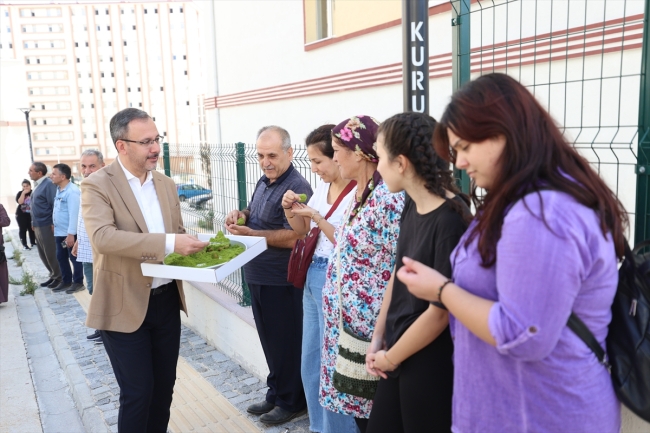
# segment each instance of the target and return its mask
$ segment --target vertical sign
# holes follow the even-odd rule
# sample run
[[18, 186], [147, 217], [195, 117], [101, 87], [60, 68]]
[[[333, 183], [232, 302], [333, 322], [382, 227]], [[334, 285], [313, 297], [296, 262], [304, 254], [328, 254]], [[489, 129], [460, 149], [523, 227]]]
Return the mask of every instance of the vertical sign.
[[429, 65], [428, 42], [428, 0], [403, 0], [402, 19], [403, 41], [403, 77], [404, 111], [411, 111], [425, 113], [429, 113]]

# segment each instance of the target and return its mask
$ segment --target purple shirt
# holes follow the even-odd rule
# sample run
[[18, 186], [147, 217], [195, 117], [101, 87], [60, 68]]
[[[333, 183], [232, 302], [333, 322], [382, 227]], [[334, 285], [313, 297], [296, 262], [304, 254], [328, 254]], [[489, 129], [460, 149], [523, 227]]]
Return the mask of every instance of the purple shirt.
[[617, 261], [611, 236], [604, 238], [594, 211], [578, 203], [569, 195], [555, 191], [542, 191], [543, 211], [547, 226], [541, 218], [541, 204], [535, 193], [514, 204], [504, 219], [501, 238], [497, 244], [497, 260], [495, 265], [487, 269], [480, 266], [481, 260], [477, 247], [478, 236], [467, 248], [463, 245], [476, 224], [471, 225], [452, 254], [453, 274], [456, 284], [472, 293], [495, 302], [489, 314], [489, 329], [497, 344], [495, 348], [479, 339], [451, 316], [451, 328], [455, 342], [454, 358], [453, 431], [458, 433], [477, 432], [618, 432], [620, 428], [620, 404], [615, 395], [609, 374], [586, 345], [566, 325], [571, 310], [581, 318], [604, 348], [608, 325], [611, 319], [611, 306], [618, 282]]

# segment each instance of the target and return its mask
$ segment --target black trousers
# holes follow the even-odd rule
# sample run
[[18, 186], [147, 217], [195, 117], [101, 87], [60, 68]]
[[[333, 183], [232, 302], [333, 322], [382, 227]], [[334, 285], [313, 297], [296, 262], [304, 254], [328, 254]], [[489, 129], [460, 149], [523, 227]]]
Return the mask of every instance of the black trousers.
[[140, 433], [145, 432], [166, 433], [169, 421], [173, 390], [176, 378], [176, 370], [179, 353], [181, 328], [179, 306], [179, 293], [173, 280], [165, 292], [150, 296], [148, 308], [143, 324], [134, 333], [124, 333], [112, 331], [100, 331], [120, 389], [120, 405], [118, 417], [118, 432], [123, 433], [129, 432]]
[[268, 366], [270, 371], [267, 380], [268, 391], [265, 400], [291, 412], [297, 412], [303, 410], [306, 406], [306, 401], [301, 376], [302, 316], [302, 303], [303, 291], [292, 286], [273, 286], [248, 284], [251, 294], [252, 309], [258, 333]]
[[34, 246], [36, 242], [35, 234], [31, 227], [31, 213], [20, 212], [22, 213], [16, 213], [16, 219], [19, 226], [19, 237], [23, 246], [28, 246], [27, 241], [27, 234], [29, 234], [30, 244], [32, 246]]
[[451, 431], [453, 372], [452, 353], [450, 349], [451, 341], [448, 328], [433, 342], [400, 364], [398, 376], [380, 380], [374, 400], [367, 428], [367, 433], [396, 433], [447, 432]]

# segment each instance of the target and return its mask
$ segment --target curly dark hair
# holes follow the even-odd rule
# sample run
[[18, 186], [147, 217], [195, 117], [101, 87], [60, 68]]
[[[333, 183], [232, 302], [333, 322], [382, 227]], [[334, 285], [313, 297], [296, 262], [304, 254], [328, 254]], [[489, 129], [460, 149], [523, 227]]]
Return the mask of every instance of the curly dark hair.
[[466, 212], [465, 208], [456, 202], [447, 198], [446, 190], [458, 195], [469, 205], [469, 199], [466, 195], [461, 193], [455, 181], [449, 162], [440, 157], [435, 151], [432, 144], [432, 137], [438, 121], [426, 114], [414, 112], [405, 112], [393, 116], [381, 123], [378, 130], [378, 135], [383, 135], [385, 148], [391, 160], [400, 155], [405, 156], [411, 163], [417, 176], [424, 180], [426, 189], [436, 195], [448, 201], [452, 208], [465, 217], [472, 218]]
[[330, 159], [333, 159], [334, 153], [332, 145], [332, 129], [337, 125], [331, 124], [326, 124], [317, 128], [311, 132], [305, 139], [306, 147], [312, 146], [316, 146], [321, 152], [324, 155]]

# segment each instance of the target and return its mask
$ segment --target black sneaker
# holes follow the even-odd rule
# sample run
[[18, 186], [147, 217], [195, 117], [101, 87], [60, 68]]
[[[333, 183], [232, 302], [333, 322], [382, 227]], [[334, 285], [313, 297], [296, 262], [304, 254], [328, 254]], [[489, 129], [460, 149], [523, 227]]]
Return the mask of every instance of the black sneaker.
[[71, 287], [73, 283], [69, 283], [61, 282], [59, 285], [53, 288], [52, 289], [53, 292], [58, 292], [65, 291]]
[[85, 286], [81, 283], [73, 283], [70, 288], [65, 291], [67, 292], [65, 293], [70, 294], [81, 291], [85, 289]]
[[99, 330], [95, 330], [95, 332], [91, 334], [86, 337], [88, 340], [92, 340], [101, 339], [101, 334]]
[[278, 425], [283, 424], [293, 419], [303, 415], [307, 413], [306, 409], [296, 412], [291, 412], [284, 409], [279, 406], [277, 406], [269, 412], [261, 416], [260, 419], [261, 422], [269, 425]]
[[257, 415], [261, 415], [265, 414], [269, 412], [275, 408], [275, 404], [269, 402], [265, 400], [264, 401], [252, 404], [247, 408], [247, 412], [253, 414]]
[[31, 250], [31, 248], [25, 245], [23, 246], [23, 250]]
[[103, 340], [101, 336], [101, 334], [98, 339], [93, 340], [96, 345], [103, 344]]
[[60, 280], [52, 280], [52, 282], [46, 287], [53, 288], [54, 288], [60, 285], [63, 282]]
[[48, 279], [48, 280], [42, 283], [40, 283], [40, 287], [47, 287], [55, 281], [52, 279]]

